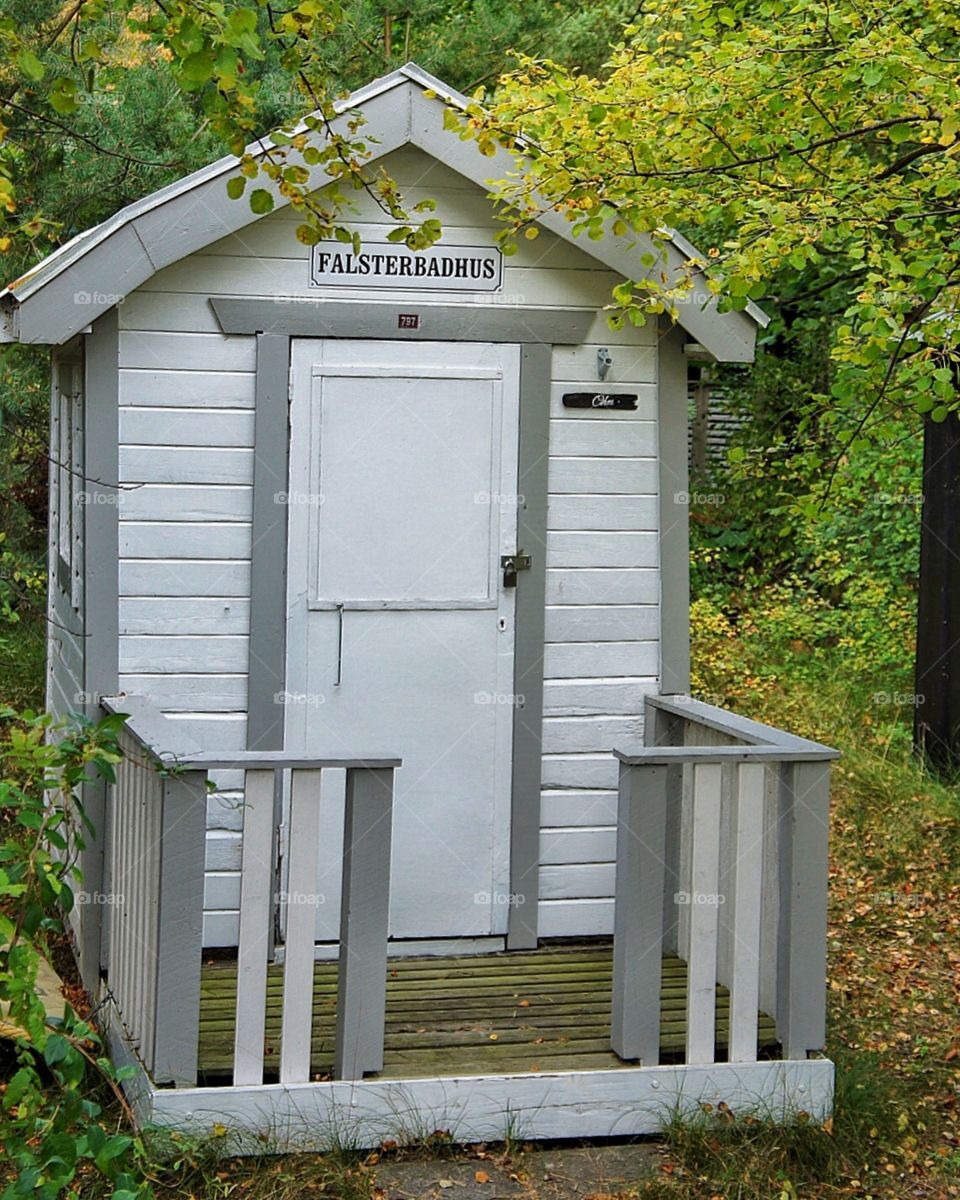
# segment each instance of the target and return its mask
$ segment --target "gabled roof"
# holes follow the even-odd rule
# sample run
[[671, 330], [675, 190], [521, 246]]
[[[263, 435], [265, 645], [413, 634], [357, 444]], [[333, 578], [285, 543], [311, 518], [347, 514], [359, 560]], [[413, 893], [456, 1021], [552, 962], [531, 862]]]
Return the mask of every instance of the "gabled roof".
[[[239, 169], [232, 154], [118, 211], [114, 216], [69, 241], [0, 293], [0, 341], [63, 344], [152, 276], [155, 272], [260, 219], [244, 201], [228, 199], [225, 184]], [[364, 137], [372, 147], [372, 161], [409, 144], [432, 155], [482, 188], [516, 170], [516, 160], [504, 149], [487, 158], [442, 125], [445, 106], [467, 107], [468, 99], [411, 63], [363, 87], [338, 104], [333, 126], [345, 128], [351, 112], [361, 108], [365, 119]], [[770, 320], [752, 303], [744, 312], [718, 313], [715, 299], [685, 304], [679, 323], [719, 361], [751, 361], [757, 329]], [[640, 278], [649, 272], [640, 259], [655, 249], [648, 238], [631, 234], [588, 241], [573, 237], [570, 224], [557, 213], [547, 212], [539, 223], [622, 276]], [[697, 252], [684, 237], [667, 230], [669, 240], [658, 268], [675, 273]], [[321, 165], [310, 168], [312, 186], [319, 188], [330, 182]], [[273, 193], [276, 209], [288, 202], [265, 176], [257, 183]], [[263, 157], [265, 143], [254, 143], [247, 150], [255, 159]]]

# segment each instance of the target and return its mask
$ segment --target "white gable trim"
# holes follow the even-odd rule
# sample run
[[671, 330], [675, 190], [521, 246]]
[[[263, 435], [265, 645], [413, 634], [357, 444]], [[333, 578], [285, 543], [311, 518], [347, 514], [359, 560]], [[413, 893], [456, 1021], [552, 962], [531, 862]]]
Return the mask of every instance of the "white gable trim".
[[[157, 271], [260, 219], [243, 200], [229, 200], [224, 183], [237, 172], [237, 158], [228, 156], [132, 204], [64, 245], [0, 294], [0, 341], [63, 344], [153, 275]], [[339, 105], [333, 128], [347, 135], [348, 114], [360, 107], [366, 120], [365, 135], [374, 139], [372, 162], [409, 143], [439, 159], [481, 188], [489, 188], [491, 181], [517, 169], [516, 161], [505, 149], [488, 159], [478, 154], [475, 145], [442, 126], [445, 105], [465, 106], [470, 102], [413, 64], [409, 64], [355, 92]], [[718, 313], [715, 298], [705, 303], [690, 303], [681, 312], [680, 324], [719, 361], [751, 361], [757, 328], [769, 319], [753, 304], [744, 312]], [[632, 235], [587, 242], [572, 235], [570, 223], [556, 213], [546, 213], [540, 223], [619, 274], [641, 277], [648, 271], [639, 260], [653, 248], [649, 239]], [[685, 239], [668, 232], [666, 270], [676, 272], [695, 250]], [[319, 188], [331, 182], [322, 166], [312, 168], [310, 186]], [[277, 209], [288, 202], [265, 177], [257, 182], [272, 192]], [[265, 142], [247, 148], [255, 158], [263, 158]]]

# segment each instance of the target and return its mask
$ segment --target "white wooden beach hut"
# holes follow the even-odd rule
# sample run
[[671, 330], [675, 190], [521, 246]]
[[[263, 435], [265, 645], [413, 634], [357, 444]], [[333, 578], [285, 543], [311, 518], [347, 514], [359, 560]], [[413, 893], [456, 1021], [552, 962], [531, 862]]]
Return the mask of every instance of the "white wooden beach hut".
[[[466, 101], [411, 64], [353, 94], [338, 120], [361, 108], [374, 153], [411, 199], [435, 198], [445, 238], [420, 255], [387, 241], [383, 215], [361, 198], [353, 222], [364, 238], [360, 259], [336, 243], [302, 246], [282, 195], [265, 217], [225, 194], [237, 160], [228, 157], [132, 205], [55, 252], [0, 298], [3, 339], [52, 346], [49, 708], [56, 714], [128, 712], [118, 783], [84, 797], [99, 834], [83, 856], [87, 895], [74, 923], [83, 980], [101, 1002], [115, 1054], [138, 1069], [129, 1089], [144, 1122], [270, 1131], [278, 1146], [322, 1142], [334, 1127], [363, 1142], [441, 1127], [462, 1139], [650, 1133], [679, 1103], [828, 1113], [833, 1065], [823, 1057], [829, 749], [689, 699], [687, 355], [748, 363], [763, 316], [756, 308], [722, 314], [703, 296], [684, 306], [679, 325], [610, 331], [604, 310], [616, 281], [645, 273], [636, 239], [575, 240], [565, 219], [545, 215], [540, 236], [503, 261], [487, 184], [510, 168], [444, 129], [444, 106]], [[694, 251], [676, 235], [657, 269], [676, 270]]]

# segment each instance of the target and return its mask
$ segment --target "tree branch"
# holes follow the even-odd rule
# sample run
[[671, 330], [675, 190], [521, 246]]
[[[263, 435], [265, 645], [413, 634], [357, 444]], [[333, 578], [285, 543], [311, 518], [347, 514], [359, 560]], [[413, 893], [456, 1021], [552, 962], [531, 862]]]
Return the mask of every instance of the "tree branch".
[[99, 153], [122, 160], [127, 163], [153, 168], [174, 168], [177, 164], [173, 162], [152, 162], [103, 146], [90, 136], [80, 133], [54, 118], [46, 114], [36, 112], [8, 99], [0, 98], [0, 104], [30, 118], [54, 127], [66, 135], [91, 147]]

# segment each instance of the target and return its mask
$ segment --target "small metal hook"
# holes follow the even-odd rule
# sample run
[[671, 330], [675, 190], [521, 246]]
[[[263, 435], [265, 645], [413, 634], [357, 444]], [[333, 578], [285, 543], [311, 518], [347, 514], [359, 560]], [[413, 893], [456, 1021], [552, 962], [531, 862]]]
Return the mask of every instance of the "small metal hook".
[[339, 602], [336, 606], [338, 617], [337, 652], [337, 660], [336, 677], [334, 683], [334, 687], [340, 687], [342, 678], [342, 661], [343, 639], [344, 611], [344, 604]]

